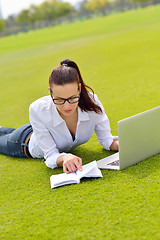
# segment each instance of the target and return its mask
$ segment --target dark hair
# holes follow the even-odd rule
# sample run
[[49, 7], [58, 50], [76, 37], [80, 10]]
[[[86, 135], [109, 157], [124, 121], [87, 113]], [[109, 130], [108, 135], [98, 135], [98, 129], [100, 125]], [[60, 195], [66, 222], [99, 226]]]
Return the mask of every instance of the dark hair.
[[83, 111], [93, 111], [97, 113], [102, 113], [102, 111], [101, 107], [94, 103], [94, 101], [90, 98], [88, 89], [92, 91], [94, 97], [94, 92], [92, 88], [86, 85], [83, 80], [79, 69], [77, 65], [74, 61], [70, 61], [69, 59], [66, 59], [61, 61], [61, 66], [58, 67], [53, 70], [49, 78], [49, 84], [51, 88], [53, 84], [53, 83], [57, 85], [63, 85], [69, 83], [77, 82], [78, 84], [81, 83], [81, 90], [80, 99], [78, 105], [81, 109]]

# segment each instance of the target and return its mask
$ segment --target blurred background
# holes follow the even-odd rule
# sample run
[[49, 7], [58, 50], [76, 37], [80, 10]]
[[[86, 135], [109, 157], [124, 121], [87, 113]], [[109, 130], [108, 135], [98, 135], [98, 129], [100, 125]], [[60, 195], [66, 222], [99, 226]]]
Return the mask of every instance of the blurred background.
[[45, 0], [28, 0], [24, 1], [18, 0], [0, 0], [0, 35], [2, 36], [11, 34], [16, 33], [20, 31], [27, 31], [31, 29], [35, 29], [51, 25], [49, 26], [60, 24], [66, 22], [74, 21], [78, 18], [83, 21], [84, 18], [90, 18], [94, 17], [98, 15], [106, 15], [110, 14], [114, 12], [125, 11], [129, 9], [136, 9], [140, 7], [144, 7], [160, 3], [160, 0]]

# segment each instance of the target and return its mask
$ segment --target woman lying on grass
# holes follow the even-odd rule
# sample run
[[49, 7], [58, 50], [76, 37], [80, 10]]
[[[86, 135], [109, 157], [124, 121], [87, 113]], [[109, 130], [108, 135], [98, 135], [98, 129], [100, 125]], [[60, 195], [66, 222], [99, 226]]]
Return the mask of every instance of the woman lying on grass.
[[[106, 115], [103, 107], [96, 95], [94, 95], [93, 90], [85, 84], [82, 78], [78, 67], [75, 62], [68, 60], [63, 60], [60, 66], [53, 70], [49, 78], [49, 87], [50, 95], [40, 98], [31, 104], [29, 110], [30, 123], [24, 125], [17, 129], [4, 127], [0, 127], [0, 153], [10, 156], [22, 158], [44, 158], [47, 166], [51, 168], [62, 167], [64, 172], [68, 173], [76, 171], [77, 169], [82, 170], [82, 159], [68, 152], [72, 149], [88, 141], [95, 130], [95, 132], [103, 148], [107, 150], [118, 151], [119, 145], [118, 140], [112, 136], [108, 117]], [[92, 93], [86, 89], [90, 89]]]

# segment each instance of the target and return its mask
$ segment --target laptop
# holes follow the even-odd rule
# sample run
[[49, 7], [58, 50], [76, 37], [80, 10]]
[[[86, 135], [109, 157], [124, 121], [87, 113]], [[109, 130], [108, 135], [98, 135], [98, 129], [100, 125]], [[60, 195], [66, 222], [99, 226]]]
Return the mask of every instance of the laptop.
[[118, 122], [118, 126], [119, 148], [119, 152], [116, 153], [108, 157], [106, 157], [96, 162], [98, 166], [101, 169], [121, 170], [138, 163], [139, 162], [159, 153], [160, 153], [160, 106], [149, 110], [130, 117], [122, 120]]

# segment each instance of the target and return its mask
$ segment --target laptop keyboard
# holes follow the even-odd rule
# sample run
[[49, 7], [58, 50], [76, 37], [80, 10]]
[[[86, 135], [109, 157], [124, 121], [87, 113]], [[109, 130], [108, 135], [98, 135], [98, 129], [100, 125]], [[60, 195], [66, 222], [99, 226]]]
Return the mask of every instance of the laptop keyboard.
[[113, 166], [119, 166], [119, 160], [115, 160], [117, 161], [114, 161], [106, 165]]

